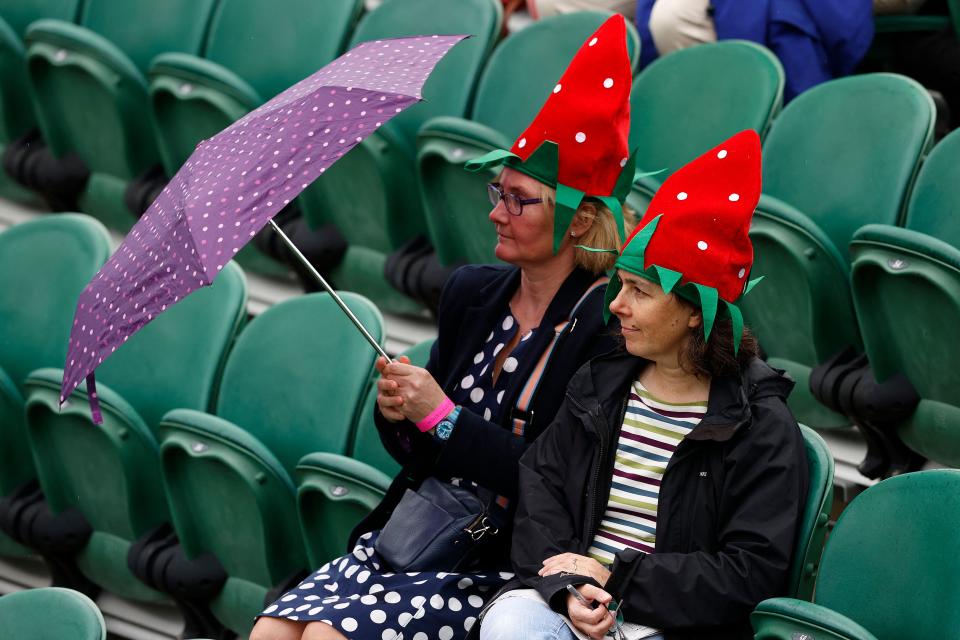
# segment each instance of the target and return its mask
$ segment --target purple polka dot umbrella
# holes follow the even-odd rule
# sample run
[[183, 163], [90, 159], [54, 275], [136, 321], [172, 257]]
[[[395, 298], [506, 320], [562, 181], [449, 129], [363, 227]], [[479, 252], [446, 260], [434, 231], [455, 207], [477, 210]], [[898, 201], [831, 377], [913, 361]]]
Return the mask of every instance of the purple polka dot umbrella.
[[406, 108], [420, 101], [423, 85], [438, 61], [466, 35], [440, 36], [436, 35], [365, 42], [200, 144], [79, 297], [71, 333], [60, 396], [61, 404], [85, 378], [94, 422], [101, 423], [93, 370], [137, 331], [197, 288], [210, 285], [225, 265], [271, 218], [354, 146]]

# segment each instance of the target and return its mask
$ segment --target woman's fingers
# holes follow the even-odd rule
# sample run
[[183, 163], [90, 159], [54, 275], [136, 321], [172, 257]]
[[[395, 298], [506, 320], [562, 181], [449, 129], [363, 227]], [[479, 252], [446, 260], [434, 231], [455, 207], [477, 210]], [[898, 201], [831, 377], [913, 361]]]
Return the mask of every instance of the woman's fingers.
[[568, 607], [568, 614], [578, 627], [582, 627], [598, 625], [602, 623], [605, 617], [609, 617], [609, 613], [605, 607], [590, 608], [582, 604], [578, 601], [574, 600]]
[[568, 613], [574, 626], [592, 638], [601, 638], [607, 633], [614, 623], [611, 613], [603, 606], [598, 606], [595, 610], [585, 606], [574, 600], [568, 607]]
[[399, 385], [396, 381], [386, 378], [378, 378], [376, 383], [379, 394], [388, 396], [397, 395], [396, 393], [399, 389]]
[[586, 599], [599, 602], [601, 605], [605, 606], [612, 601], [612, 595], [602, 589], [590, 584], [585, 584], [580, 587], [580, 592]]

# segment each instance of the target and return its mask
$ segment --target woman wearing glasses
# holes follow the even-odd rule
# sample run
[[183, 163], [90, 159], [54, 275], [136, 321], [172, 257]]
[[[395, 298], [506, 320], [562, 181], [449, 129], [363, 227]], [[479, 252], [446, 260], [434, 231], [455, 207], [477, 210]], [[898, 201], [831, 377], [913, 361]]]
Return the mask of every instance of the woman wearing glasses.
[[616, 263], [617, 274], [607, 289], [608, 310], [618, 318], [624, 347], [590, 361], [574, 376], [553, 424], [520, 461], [520, 496], [512, 549], [517, 578], [482, 615], [481, 640], [569, 640], [609, 636], [627, 640], [638, 638], [752, 638], [747, 616], [762, 599], [786, 594], [789, 566], [808, 483], [804, 443], [796, 421], [784, 402], [794, 383], [758, 359], [756, 342], [743, 326], [737, 302], [749, 289], [753, 252], [747, 231], [760, 191], [760, 148], [757, 133], [745, 130], [672, 175], [659, 190]]
[[[602, 306], [607, 276], [623, 234], [621, 205], [631, 183], [633, 168], [628, 156], [630, 70], [622, 17], [604, 25], [573, 61], [561, 82], [570, 95], [555, 91], [529, 129], [518, 138], [511, 152], [497, 151], [476, 161], [474, 168], [504, 166], [489, 190], [493, 210], [488, 214], [497, 238], [496, 255], [507, 265], [467, 266], [455, 272], [447, 283], [438, 309], [438, 337], [426, 368], [415, 367], [406, 360], [379, 363], [377, 427], [386, 448], [404, 467], [380, 505], [354, 530], [354, 552], [320, 568], [265, 610], [250, 639], [285, 638], [352, 638], [425, 640], [461, 638], [472, 628], [485, 601], [511, 577], [509, 553], [511, 523], [516, 501], [519, 457], [551, 422], [570, 378], [585, 361], [616, 346], [603, 321]], [[427, 477], [449, 482], [491, 496], [492, 526], [479, 556], [466, 573], [442, 565], [428, 572], [400, 573], [376, 550], [378, 537], [407, 489], [415, 490]], [[576, 101], [576, 84], [585, 73], [602, 90], [605, 78], [618, 87], [572, 112], [561, 99]]]

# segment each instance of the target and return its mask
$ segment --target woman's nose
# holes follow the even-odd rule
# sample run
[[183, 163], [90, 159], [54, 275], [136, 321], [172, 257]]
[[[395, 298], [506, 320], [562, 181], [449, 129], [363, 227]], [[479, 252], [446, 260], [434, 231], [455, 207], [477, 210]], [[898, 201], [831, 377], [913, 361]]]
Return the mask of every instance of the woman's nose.
[[497, 224], [502, 225], [506, 224], [509, 220], [510, 214], [506, 211], [506, 207], [504, 202], [501, 199], [490, 212], [488, 216], [489, 220]]
[[625, 306], [623, 299], [625, 289], [622, 285], [615, 298], [610, 302], [609, 307], [610, 311], [615, 315], [619, 316], [624, 315]]

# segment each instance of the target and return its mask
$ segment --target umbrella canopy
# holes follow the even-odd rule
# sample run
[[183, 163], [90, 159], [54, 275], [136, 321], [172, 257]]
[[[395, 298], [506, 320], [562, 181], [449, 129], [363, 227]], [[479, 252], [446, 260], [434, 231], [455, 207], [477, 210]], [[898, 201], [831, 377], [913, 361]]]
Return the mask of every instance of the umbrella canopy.
[[279, 211], [353, 147], [407, 107], [421, 100], [421, 88], [438, 61], [465, 36], [436, 35], [365, 42], [200, 144], [78, 298], [60, 395], [61, 404], [85, 378], [94, 421], [102, 422], [96, 396], [93, 371], [134, 333], [197, 288], [210, 285], [223, 266]]

